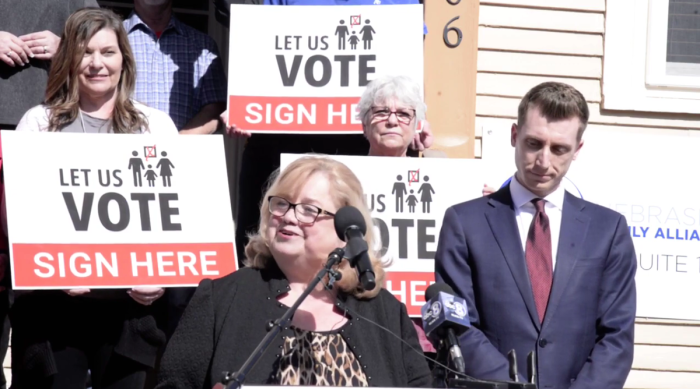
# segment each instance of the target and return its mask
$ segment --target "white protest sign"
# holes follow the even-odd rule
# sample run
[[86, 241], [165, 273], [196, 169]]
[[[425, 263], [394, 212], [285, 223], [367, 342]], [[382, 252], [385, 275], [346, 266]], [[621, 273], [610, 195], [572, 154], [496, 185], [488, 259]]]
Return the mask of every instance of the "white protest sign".
[[159, 286], [196, 286], [202, 278], [218, 278], [235, 271], [234, 233], [223, 144], [220, 136], [168, 136], [113, 134], [84, 134], [2, 131], [2, 152], [14, 289], [125, 288], [142, 285]]
[[[420, 308], [425, 304], [424, 291], [434, 280], [434, 261], [439, 235], [445, 212], [452, 205], [479, 197], [483, 186], [481, 160], [471, 159], [408, 158], [345, 156], [329, 156], [341, 162], [352, 170], [362, 183], [367, 205], [372, 212], [376, 237], [380, 237], [377, 248], [383, 252], [383, 259], [392, 261], [387, 271], [386, 288], [407, 305], [409, 315], [420, 317]], [[281, 154], [281, 169], [296, 159], [305, 156], [302, 154]]]
[[228, 83], [229, 99], [228, 104], [229, 122], [252, 132], [281, 133], [362, 133], [361, 123], [356, 117], [356, 105], [369, 82], [383, 75], [408, 75], [423, 87], [423, 5], [414, 5], [366, 6], [289, 6], [285, 7], [238, 5], [231, 5], [230, 42], [229, 50], [232, 59], [229, 63]]

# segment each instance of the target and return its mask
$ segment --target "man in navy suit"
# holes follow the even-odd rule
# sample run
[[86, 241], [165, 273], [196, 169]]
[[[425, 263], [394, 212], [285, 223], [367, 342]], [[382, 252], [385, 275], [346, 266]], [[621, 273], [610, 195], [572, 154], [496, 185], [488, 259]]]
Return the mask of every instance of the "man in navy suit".
[[509, 379], [506, 355], [512, 349], [516, 350], [519, 373], [525, 372], [528, 353], [535, 350], [539, 389], [622, 389], [630, 370], [633, 358], [636, 293], [635, 283], [636, 255], [625, 218], [617, 212], [580, 199], [565, 191], [561, 182], [583, 145], [582, 136], [588, 122], [589, 112], [585, 99], [579, 91], [566, 84], [547, 82], [534, 87], [521, 101], [518, 111], [518, 123], [511, 128], [511, 145], [515, 148], [516, 174], [509, 184], [491, 195], [453, 206], [446, 211], [436, 254], [436, 279], [451, 286], [468, 304], [471, 327], [460, 339], [468, 375], [484, 379]]

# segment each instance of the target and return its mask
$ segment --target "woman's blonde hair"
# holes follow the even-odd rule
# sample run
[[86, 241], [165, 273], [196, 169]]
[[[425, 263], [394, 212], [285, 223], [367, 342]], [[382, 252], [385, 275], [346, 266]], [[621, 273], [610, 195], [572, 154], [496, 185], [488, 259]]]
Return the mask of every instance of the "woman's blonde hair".
[[356, 270], [350, 267], [347, 261], [343, 261], [339, 269], [343, 276], [336, 284], [342, 291], [353, 295], [359, 298], [371, 298], [376, 296], [381, 289], [384, 281], [384, 267], [379, 254], [375, 249], [375, 237], [372, 219], [366, 205], [362, 186], [359, 180], [351, 170], [344, 164], [328, 157], [318, 156], [308, 156], [297, 159], [282, 171], [278, 169], [271, 178], [271, 183], [263, 198], [260, 210], [261, 215], [258, 232], [250, 236], [250, 240], [245, 249], [246, 258], [245, 265], [257, 269], [266, 269], [275, 263], [269, 249], [266, 234], [270, 215], [268, 205], [268, 196], [279, 196], [287, 198], [295, 198], [304, 183], [313, 175], [317, 173], [323, 174], [330, 182], [330, 195], [338, 209], [344, 206], [353, 206], [360, 210], [368, 227], [365, 236], [369, 249], [369, 253], [376, 279], [376, 287], [372, 290], [363, 290], [359, 282]]
[[136, 63], [129, 43], [127, 34], [119, 17], [112, 10], [95, 8], [83, 8], [73, 13], [66, 22], [59, 47], [52, 61], [44, 102], [49, 109], [49, 131], [58, 131], [78, 118], [79, 112], [79, 86], [78, 77], [82, 60], [88, 43], [93, 36], [102, 29], [109, 29], [115, 33], [122, 56], [122, 70], [117, 90], [117, 95], [111, 121], [111, 127], [114, 133], [132, 133], [148, 129], [147, 120], [142, 112], [135, 107], [131, 99], [135, 88], [136, 78]]

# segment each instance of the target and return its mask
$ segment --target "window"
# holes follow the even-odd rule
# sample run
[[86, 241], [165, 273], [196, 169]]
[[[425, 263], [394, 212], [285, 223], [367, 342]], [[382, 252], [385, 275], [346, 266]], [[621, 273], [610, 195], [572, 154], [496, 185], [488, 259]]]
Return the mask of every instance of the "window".
[[646, 81], [650, 87], [660, 87], [700, 89], [700, 0], [652, 0], [649, 7], [649, 20], [648, 27], [649, 51]]
[[603, 87], [603, 108], [611, 110], [632, 110], [654, 112], [685, 113], [700, 113], [700, 0], [616, 0], [607, 2]]
[[684, 75], [700, 76], [700, 0], [688, 0], [684, 1], [674, 0], [670, 0], [668, 10], [667, 47], [667, 53], [666, 57], [667, 65], [667, 74], [686, 76]]

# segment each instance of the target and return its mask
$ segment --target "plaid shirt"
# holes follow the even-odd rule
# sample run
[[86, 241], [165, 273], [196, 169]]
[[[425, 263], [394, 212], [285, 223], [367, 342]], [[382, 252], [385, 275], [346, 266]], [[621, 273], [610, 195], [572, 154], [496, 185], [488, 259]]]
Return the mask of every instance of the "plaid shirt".
[[179, 131], [206, 105], [214, 103], [225, 103], [227, 96], [227, 81], [216, 44], [212, 38], [182, 23], [173, 15], [167, 27], [159, 37], [133, 11], [124, 24], [137, 65], [137, 77], [135, 99], [149, 106], [169, 114]]

